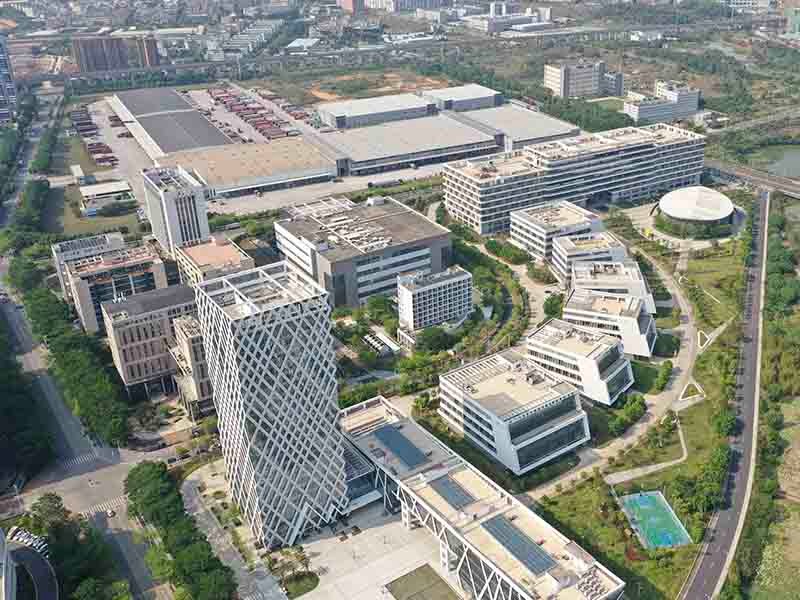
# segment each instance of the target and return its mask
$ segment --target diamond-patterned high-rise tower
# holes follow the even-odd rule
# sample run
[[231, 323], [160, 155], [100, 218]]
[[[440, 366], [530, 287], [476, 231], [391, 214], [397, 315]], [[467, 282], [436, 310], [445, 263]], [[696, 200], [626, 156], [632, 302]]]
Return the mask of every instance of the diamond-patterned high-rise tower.
[[313, 281], [282, 262], [200, 283], [197, 288], [198, 317], [201, 325], [218, 418], [222, 449], [233, 498], [247, 519], [256, 537], [268, 547], [294, 544], [301, 532], [328, 523], [346, 503], [345, 468], [342, 437], [337, 428], [337, 388], [333, 342], [327, 293]]

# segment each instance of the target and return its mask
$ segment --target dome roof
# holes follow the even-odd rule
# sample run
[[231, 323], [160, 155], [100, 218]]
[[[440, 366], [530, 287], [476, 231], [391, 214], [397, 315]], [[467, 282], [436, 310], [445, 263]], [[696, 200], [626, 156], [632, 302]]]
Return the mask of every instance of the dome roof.
[[668, 216], [675, 219], [689, 221], [706, 221], [713, 222], [728, 218], [734, 211], [734, 205], [728, 197], [718, 191], [702, 186], [691, 186], [672, 191], [663, 196], [659, 202], [659, 209]]

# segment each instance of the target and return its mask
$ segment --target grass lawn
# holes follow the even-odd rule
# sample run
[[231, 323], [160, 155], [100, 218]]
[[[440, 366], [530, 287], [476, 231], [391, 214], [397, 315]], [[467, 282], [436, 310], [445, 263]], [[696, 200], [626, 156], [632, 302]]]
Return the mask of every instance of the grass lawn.
[[692, 563], [697, 547], [693, 545], [672, 550], [648, 552], [642, 548], [634, 535], [630, 535], [627, 520], [612, 498], [607, 484], [591, 479], [575, 488], [545, 502], [539, 512], [565, 535], [574, 540], [626, 582], [625, 596], [631, 600], [671, 600], [675, 598]]
[[47, 232], [54, 233], [62, 233], [69, 236], [76, 235], [89, 235], [127, 227], [129, 234], [137, 231], [138, 221], [135, 213], [113, 217], [77, 217], [70, 206], [70, 202], [79, 201], [79, 192], [77, 186], [70, 186], [64, 189], [58, 188], [51, 189], [50, 196], [44, 215], [44, 225]]
[[702, 288], [704, 292], [697, 301], [689, 294], [690, 299], [696, 304], [701, 303], [702, 307], [695, 311], [696, 316], [703, 326], [712, 328], [720, 325], [740, 311], [735, 293], [736, 286], [743, 268], [741, 257], [731, 251], [736, 246], [730, 243], [721, 245], [718, 249], [707, 249], [702, 258], [693, 258], [688, 261], [687, 274], [694, 283]]
[[798, 599], [797, 584], [797, 574], [800, 569], [800, 538], [797, 534], [800, 529], [800, 504], [789, 501], [779, 501], [779, 507], [783, 514], [783, 518], [778, 520], [770, 526], [770, 541], [763, 551], [763, 556], [756, 579], [747, 597], [751, 600], [794, 600]]
[[299, 573], [285, 579], [284, 584], [286, 588], [288, 598], [291, 600], [311, 591], [317, 587], [319, 583], [319, 577], [313, 572], [308, 571]]
[[672, 308], [657, 308], [656, 319], [656, 326], [660, 329], [670, 329], [678, 327], [680, 324], [680, 317], [682, 313], [680, 307], [676, 305]]
[[579, 461], [576, 454], [572, 452], [563, 455], [557, 459], [535, 469], [531, 474], [519, 477], [515, 475], [501, 464], [491, 459], [487, 454], [464, 438], [456, 435], [448, 429], [439, 415], [433, 411], [429, 411], [424, 414], [415, 416], [416, 421], [441, 441], [506, 490], [516, 493], [521, 493], [539, 486], [565, 473], [576, 466]]
[[607, 98], [595, 101], [593, 103], [598, 105], [605, 109], [615, 111], [619, 111], [623, 109], [624, 101], [619, 98]]
[[635, 381], [633, 388], [637, 391], [645, 394], [650, 393], [658, 376], [658, 367], [645, 363], [637, 361], [631, 361], [631, 364]]
[[677, 429], [665, 438], [661, 447], [648, 445], [646, 439], [643, 438], [634, 448], [615, 461], [614, 466], [608, 468], [610, 472], [618, 472], [642, 466], [662, 463], [679, 459], [682, 454], [682, 450]]

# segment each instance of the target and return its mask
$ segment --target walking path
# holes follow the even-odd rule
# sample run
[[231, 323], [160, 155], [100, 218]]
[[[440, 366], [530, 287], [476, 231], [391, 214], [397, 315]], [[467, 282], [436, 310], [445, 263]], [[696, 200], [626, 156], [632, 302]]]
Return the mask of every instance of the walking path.
[[623, 436], [615, 439], [601, 448], [584, 448], [578, 452], [580, 462], [576, 467], [547, 483], [520, 496], [521, 501], [539, 500], [544, 495], [553, 496], [557, 494], [556, 486], [560, 489], [571, 481], [579, 481], [582, 471], [590, 475], [595, 467], [603, 468], [611, 457], [616, 457], [628, 447], [636, 444], [653, 424], [657, 423], [664, 415], [679, 399], [686, 386], [692, 379], [692, 371], [697, 355], [697, 337], [692, 307], [674, 278], [652, 257], [640, 249], [636, 249], [651, 262], [682, 311], [688, 318], [672, 331], [681, 338], [682, 343], [678, 356], [673, 359], [673, 374], [664, 391], [658, 394], [645, 396], [647, 411], [644, 417], [630, 428]]
[[206, 535], [216, 554], [224, 564], [232, 568], [235, 574], [240, 598], [249, 598], [261, 600], [286, 600], [286, 596], [280, 588], [277, 581], [259, 561], [251, 572], [231, 541], [229, 534], [220, 524], [214, 515], [204, 504], [198, 487], [204, 478], [210, 477], [210, 472], [219, 468], [215, 462], [200, 468], [189, 475], [181, 488], [186, 511], [196, 519], [198, 526]]

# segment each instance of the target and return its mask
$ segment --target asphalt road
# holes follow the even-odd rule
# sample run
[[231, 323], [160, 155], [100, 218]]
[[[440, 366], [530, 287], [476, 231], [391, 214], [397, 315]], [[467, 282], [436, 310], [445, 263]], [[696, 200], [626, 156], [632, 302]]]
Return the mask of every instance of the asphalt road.
[[35, 586], [37, 600], [58, 600], [59, 596], [59, 591], [57, 579], [53, 570], [50, 564], [43, 556], [36, 551], [23, 545], [12, 543], [10, 550], [11, 557], [16, 564], [26, 569], [30, 576]]
[[706, 534], [707, 545], [699, 559], [691, 580], [684, 590], [683, 598], [687, 600], [704, 600], [712, 598], [719, 581], [723, 577], [726, 559], [730, 553], [735, 552], [734, 541], [740, 517], [746, 509], [745, 501], [751, 462], [755, 459], [753, 452], [754, 429], [756, 402], [755, 395], [758, 382], [756, 378], [757, 350], [760, 342], [759, 319], [761, 309], [760, 294], [762, 283], [762, 262], [766, 239], [764, 202], [759, 203], [758, 235], [756, 239], [757, 256], [749, 271], [751, 279], [748, 286], [744, 317], [744, 334], [740, 343], [741, 349], [735, 406], [738, 416], [739, 428], [730, 445], [734, 452], [726, 492], [725, 505], [712, 520]]

